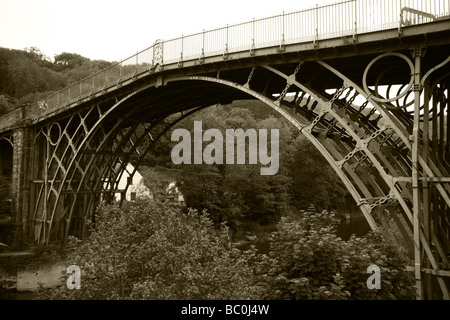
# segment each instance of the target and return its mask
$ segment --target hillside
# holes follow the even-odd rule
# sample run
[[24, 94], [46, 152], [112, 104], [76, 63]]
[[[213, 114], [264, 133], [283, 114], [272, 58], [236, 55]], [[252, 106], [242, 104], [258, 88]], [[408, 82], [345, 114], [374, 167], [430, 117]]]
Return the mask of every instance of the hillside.
[[5, 114], [24, 104], [31, 103], [46, 95], [63, 88], [71, 83], [75, 82], [84, 78], [92, 73], [107, 67], [113, 63], [101, 60], [91, 60], [74, 53], [62, 53], [55, 56], [53, 61], [48, 57], [41, 53], [39, 49], [35, 48], [29, 48], [25, 50], [19, 50], [4, 48], [0, 47], [0, 115]]

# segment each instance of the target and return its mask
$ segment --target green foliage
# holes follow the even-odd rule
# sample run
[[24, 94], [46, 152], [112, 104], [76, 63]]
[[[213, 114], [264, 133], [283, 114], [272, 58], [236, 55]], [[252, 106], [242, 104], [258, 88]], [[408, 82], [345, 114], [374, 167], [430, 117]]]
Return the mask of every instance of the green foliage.
[[[204, 164], [181, 165], [176, 167], [169, 163], [176, 173], [179, 188], [186, 201], [186, 205], [201, 211], [206, 208], [214, 221], [218, 224], [226, 221], [228, 226], [235, 230], [241, 226], [245, 221], [251, 220], [261, 224], [276, 223], [286, 208], [289, 201], [291, 180], [287, 171], [290, 159], [289, 154], [293, 132], [286, 122], [271, 116], [266, 119], [257, 121], [252, 111], [248, 109], [229, 106], [213, 106], [182, 121], [177, 127], [185, 128], [193, 134], [193, 121], [202, 121], [203, 129], [215, 128], [220, 130], [225, 140], [225, 129], [280, 129], [280, 168], [278, 174], [271, 176], [261, 176], [260, 171], [261, 165], [239, 164], [208, 165]], [[164, 139], [161, 144], [171, 147], [176, 144]], [[169, 156], [171, 148], [166, 151]], [[248, 155], [248, 142], [247, 144], [247, 157]], [[226, 158], [224, 147], [224, 160]]]
[[[275, 223], [293, 207], [306, 208], [313, 204], [320, 209], [344, 209], [352, 200], [339, 178], [320, 153], [292, 126], [287, 121], [261, 102], [255, 101], [238, 101], [230, 105], [209, 107], [180, 122], [173, 130], [180, 128], [187, 129], [193, 135], [193, 121], [202, 121], [203, 129], [216, 128], [224, 134], [226, 129], [278, 129], [280, 133], [280, 170], [275, 176], [260, 176], [260, 165], [214, 165], [198, 164], [174, 166], [169, 155], [176, 142], [170, 142], [171, 132], [162, 137], [146, 160], [147, 168], [164, 167], [168, 169], [170, 178], [177, 181], [179, 189], [183, 194], [187, 205], [200, 211], [207, 209], [214, 221], [218, 223], [226, 221], [233, 230], [239, 228], [249, 220], [260, 224]], [[147, 186], [152, 187], [155, 182], [151, 181]]]
[[7, 75], [9, 79], [9, 84], [5, 92], [18, 98], [30, 93], [41, 92], [63, 88], [65, 84], [62, 75], [54, 71], [47, 68], [40, 67], [37, 63], [32, 60], [20, 55], [17, 55], [9, 60], [7, 70]]
[[293, 180], [293, 205], [299, 208], [307, 209], [312, 203], [319, 210], [325, 209], [330, 210], [345, 208], [348, 204], [350, 196], [342, 182], [335, 172], [325, 159], [314, 146], [303, 136], [299, 136], [296, 141], [292, 164], [290, 170]]
[[[254, 248], [247, 251], [238, 250], [231, 241], [226, 227], [216, 228], [205, 212], [201, 216], [193, 209], [184, 215], [179, 207], [149, 200], [140, 200], [125, 204], [123, 209], [113, 206], [102, 206], [96, 218], [95, 227], [89, 239], [84, 241], [72, 240], [77, 244], [67, 256], [66, 265], [78, 265], [81, 269], [81, 290], [68, 290], [65, 285], [48, 290], [42, 289], [38, 294], [39, 299], [223, 299], [270, 299], [274, 300], [331, 299], [365, 299], [414, 299], [413, 280], [410, 273], [404, 270], [405, 262], [403, 253], [395, 246], [378, 235], [372, 234], [362, 238], [353, 237], [348, 241], [344, 241], [335, 235], [337, 220], [331, 213], [300, 212], [297, 216], [282, 217], [270, 239], [270, 251], [268, 255], [256, 254]], [[368, 290], [366, 283], [371, 274], [367, 274], [367, 267], [376, 264], [381, 270], [381, 290]], [[63, 280], [68, 279], [65, 273]]]
[[175, 179], [171, 170], [164, 167], [157, 166], [150, 168], [146, 166], [140, 166], [139, 172], [143, 177], [143, 182], [145, 187], [148, 188], [152, 195], [155, 200], [164, 202], [167, 197], [166, 189], [168, 188], [169, 184], [177, 180]]
[[11, 214], [11, 180], [4, 176], [4, 175], [0, 174], [0, 214]]
[[230, 299], [251, 299], [256, 297], [258, 287], [253, 282], [252, 271], [248, 263], [250, 253], [243, 252], [234, 247], [229, 238], [227, 228], [215, 229], [207, 214], [198, 215], [195, 210], [183, 215], [178, 206], [171, 206], [148, 200], [128, 203], [121, 210], [116, 206], [103, 206], [95, 220], [95, 229], [88, 240], [81, 242], [69, 257], [67, 265], [75, 264], [81, 268], [81, 290], [68, 290], [64, 285], [58, 289], [40, 291], [39, 297], [45, 299]]
[[94, 73], [108, 67], [113, 63], [101, 60], [91, 60], [78, 54], [65, 52], [55, 56], [55, 61], [53, 62], [36, 47], [31, 47], [24, 50], [16, 50], [0, 48], [0, 115], [9, 112], [14, 108], [21, 105], [34, 102], [70, 84], [85, 78]]
[[1, 174], [0, 175], [0, 200], [10, 199], [11, 195], [11, 179]]
[[8, 113], [12, 111], [13, 111], [14, 108], [13, 99], [12, 99], [7, 95], [0, 95], [0, 116]]
[[47, 56], [38, 48], [34, 46], [34, 47], [27, 48], [23, 49], [26, 51], [28, 57], [38, 64], [39, 66], [46, 67], [51, 69], [51, 65], [52, 65], [51, 59]]
[[59, 71], [70, 69], [74, 69], [81, 66], [86, 62], [90, 60], [78, 54], [72, 53], [68, 53], [64, 52], [58, 55], [55, 55], [54, 60], [55, 66], [56, 64], [56, 69]]
[[[352, 299], [356, 300], [383, 299], [414, 299], [413, 282], [410, 273], [404, 270], [406, 263], [403, 252], [394, 245], [388, 242], [379, 235], [371, 234], [362, 238], [353, 237], [348, 241], [344, 241], [335, 235], [335, 229], [337, 222], [334, 216], [324, 211], [323, 213], [306, 212], [300, 213], [297, 217], [282, 218], [277, 227], [277, 231], [272, 234], [270, 255], [262, 261], [258, 270], [261, 283], [266, 283], [264, 297], [268, 299]], [[381, 270], [381, 290], [368, 290], [366, 283], [369, 276], [366, 269], [373, 264], [377, 265]]]
[[[94, 60], [92, 61], [86, 58], [81, 57], [84, 58], [75, 62], [71, 61], [66, 67], [62, 69], [62, 73], [65, 78], [67, 85], [71, 84], [86, 78], [97, 72], [109, 67], [112, 63], [107, 61], [99, 60]], [[57, 64], [57, 68], [59, 69], [61, 65]]]

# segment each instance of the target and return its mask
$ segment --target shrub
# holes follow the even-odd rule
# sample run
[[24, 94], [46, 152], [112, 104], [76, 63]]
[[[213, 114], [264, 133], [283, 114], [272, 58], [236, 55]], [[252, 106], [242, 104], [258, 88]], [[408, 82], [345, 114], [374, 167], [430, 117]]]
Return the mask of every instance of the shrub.
[[[380, 235], [370, 234], [364, 238], [351, 237], [350, 241], [345, 241], [335, 235], [335, 229], [338, 222], [330, 213], [321, 213], [307, 212], [295, 218], [282, 218], [278, 225], [277, 230], [272, 236], [269, 256], [259, 266], [258, 273], [261, 281], [266, 283], [264, 295], [265, 299], [379, 299], [414, 299], [413, 281], [410, 274], [405, 269], [406, 262], [403, 257], [403, 253], [393, 244], [388, 242]], [[366, 283], [371, 274], [367, 274], [367, 268], [373, 264], [377, 265], [381, 272], [381, 290], [368, 289]]]
[[251, 253], [238, 250], [230, 240], [227, 228], [216, 229], [207, 214], [199, 214], [192, 210], [187, 214], [182, 213], [177, 206], [158, 203], [150, 200], [140, 200], [125, 204], [122, 209], [116, 206], [103, 206], [95, 220], [95, 228], [88, 240], [79, 243], [67, 264], [80, 266], [81, 272], [81, 290], [68, 290], [65, 285], [57, 290], [40, 292], [40, 298], [61, 299], [238, 299], [255, 299], [258, 287], [253, 283], [252, 271], [247, 262]]

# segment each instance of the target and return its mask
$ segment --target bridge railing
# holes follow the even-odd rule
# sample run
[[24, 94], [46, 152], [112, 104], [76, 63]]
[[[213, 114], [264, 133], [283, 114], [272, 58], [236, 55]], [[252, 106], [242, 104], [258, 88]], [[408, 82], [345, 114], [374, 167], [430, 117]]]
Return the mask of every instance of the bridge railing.
[[181, 62], [213, 56], [223, 55], [224, 60], [228, 58], [228, 54], [245, 51], [252, 53], [259, 48], [278, 46], [282, 49], [284, 45], [295, 43], [312, 42], [316, 43], [323, 39], [346, 36], [352, 36], [356, 38], [358, 34], [388, 29], [399, 28], [399, 33], [404, 26], [431, 22], [440, 19], [448, 18], [450, 10], [450, 0], [348, 0], [341, 2], [289, 13], [285, 13], [270, 17], [252, 20], [247, 22], [185, 36], [166, 41], [159, 40], [152, 46], [136, 54], [59, 91], [38, 102], [33, 108], [38, 117], [55, 111], [70, 104], [102, 92], [136, 76], [152, 69], [158, 64], [165, 65], [177, 63], [181, 66]]

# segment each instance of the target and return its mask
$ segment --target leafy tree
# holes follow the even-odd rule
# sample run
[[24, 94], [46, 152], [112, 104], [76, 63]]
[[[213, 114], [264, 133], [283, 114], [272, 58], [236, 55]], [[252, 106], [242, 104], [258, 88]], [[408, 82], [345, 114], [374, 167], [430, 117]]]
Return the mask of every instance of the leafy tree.
[[15, 97], [19, 98], [28, 94], [37, 92], [41, 92], [49, 90], [56, 90], [62, 88], [64, 84], [63, 76], [50, 69], [41, 67], [34, 61], [23, 54], [17, 54], [9, 58], [7, 64], [4, 77], [5, 79], [5, 87], [0, 88], [0, 91]]
[[303, 136], [299, 136], [295, 143], [295, 149], [290, 171], [293, 179], [293, 205], [299, 208], [307, 209], [312, 203], [318, 210], [327, 209], [331, 210], [338, 209], [346, 209], [353, 204], [353, 200], [340, 179], [326, 160], [312, 144]]
[[[24, 50], [16, 50], [0, 48], [0, 95], [7, 95], [16, 100], [12, 105], [20, 105], [28, 103], [33, 103], [37, 100], [62, 88], [69, 84], [80, 80], [96, 72], [109, 67], [112, 63], [101, 60], [92, 60], [75, 53], [62, 53], [55, 56], [55, 61], [51, 62], [49, 57], [45, 56], [37, 47], [31, 47]], [[0, 101], [0, 113], [3, 105], [5, 101]]]
[[11, 179], [10, 179], [2, 174], [0, 174], [0, 199], [2, 200], [10, 198], [11, 194]]
[[167, 199], [167, 194], [166, 190], [171, 182], [177, 181], [171, 170], [164, 167], [157, 166], [150, 168], [144, 165], [139, 168], [139, 172], [143, 177], [143, 183], [146, 188], [148, 188], [152, 195], [155, 200], [163, 202]]
[[51, 61], [50, 57], [46, 56], [40, 49], [34, 46], [34, 47], [27, 48], [23, 49], [26, 51], [26, 55], [37, 64], [41, 67], [47, 68], [49, 69], [53, 69], [52, 66], [53, 65]]
[[81, 66], [86, 62], [90, 60], [89, 59], [80, 55], [75, 53], [70, 53], [64, 52], [62, 53], [54, 56], [54, 64], [58, 67], [56, 68], [60, 71], [68, 69], [74, 69]]
[[[260, 263], [258, 268], [260, 283], [266, 283], [264, 297], [268, 299], [340, 299], [368, 300], [373, 299], [414, 299], [413, 280], [410, 273], [404, 269], [406, 262], [404, 254], [396, 245], [389, 242], [378, 235], [373, 234], [360, 238], [354, 236], [348, 241], [344, 241], [334, 234], [338, 221], [329, 213], [325, 211], [321, 213], [313, 212], [304, 212], [295, 217], [285, 217], [281, 219], [277, 227], [277, 231], [272, 234], [269, 256]], [[381, 269], [381, 290], [369, 290], [366, 285], [368, 277], [367, 268], [374, 263]]]
[[4, 95], [0, 95], [0, 116], [8, 113], [12, 111], [13, 111], [14, 107], [13, 103], [10, 101], [14, 99], [9, 98], [8, 100], [8, 97]]
[[11, 183], [11, 179], [6, 176], [2, 174], [0, 174], [0, 214], [10, 214], [11, 212]]
[[172, 206], [149, 200], [140, 200], [127, 204], [121, 209], [116, 206], [105, 206], [101, 208], [95, 222], [95, 226], [89, 239], [81, 242], [74, 250], [67, 260], [68, 265], [75, 264], [81, 268], [81, 290], [68, 290], [64, 285], [58, 289], [44, 290], [39, 293], [40, 298], [49, 299], [226, 299], [253, 299], [257, 297], [259, 287], [253, 282], [252, 271], [248, 263], [251, 254], [237, 249], [230, 240], [227, 228], [216, 229], [206, 213], [199, 215], [195, 210], [183, 215], [178, 206]]
[[[239, 228], [249, 220], [262, 224], [273, 223], [277, 221], [289, 203], [291, 179], [287, 170], [289, 166], [290, 158], [289, 154], [293, 132], [287, 124], [272, 116], [266, 119], [257, 121], [251, 110], [244, 108], [214, 106], [202, 111], [183, 121], [177, 126], [187, 129], [193, 135], [193, 121], [202, 121], [203, 130], [215, 128], [220, 130], [225, 140], [225, 129], [269, 129], [278, 129], [280, 133], [279, 145], [280, 155], [280, 165], [278, 173], [272, 176], [262, 176], [260, 172], [261, 165], [244, 164], [217, 164], [211, 165], [203, 164], [181, 165], [176, 168], [180, 191], [183, 193], [187, 206], [201, 211], [206, 208], [214, 221], [218, 224], [225, 221], [234, 230]], [[165, 140], [164, 145], [172, 146], [176, 143]], [[223, 155], [224, 163], [226, 158], [226, 149], [224, 146]], [[248, 154], [248, 142], [246, 153]], [[171, 147], [168, 151], [170, 155]]]
[[[96, 60], [92, 61], [85, 57], [83, 60], [72, 62], [66, 67], [63, 67], [62, 72], [66, 79], [67, 85], [81, 80], [87, 77], [112, 65], [112, 63], [106, 61], [100, 60]], [[72, 63], [74, 64], [72, 67]]]
[[21, 106], [22, 105], [31, 104], [35, 103], [40, 100], [43, 99], [49, 95], [50, 95], [54, 93], [54, 90], [46, 90], [48, 91], [39, 92], [29, 93], [17, 99], [17, 105]]
[[229, 226], [235, 230], [250, 220], [263, 224], [277, 222], [281, 215], [289, 211], [291, 207], [307, 208], [312, 204], [319, 209], [333, 209], [348, 210], [353, 205], [353, 201], [337, 175], [314, 146], [283, 118], [275, 113], [262, 103], [257, 101], [239, 101], [230, 105], [222, 106], [214, 106], [199, 112], [179, 123], [174, 129], [185, 128], [193, 134], [193, 124], [195, 120], [202, 120], [203, 129], [216, 128], [224, 132], [230, 128], [278, 129], [280, 133], [279, 147], [280, 153], [280, 170], [275, 176], [260, 176], [259, 166], [249, 165], [186, 165], [174, 166], [170, 158], [170, 152], [175, 143], [170, 141], [171, 131], [156, 144], [154, 152], [148, 156], [146, 163], [149, 167], [156, 166], [163, 166], [168, 168], [179, 183], [179, 188], [185, 198], [187, 206], [201, 211], [206, 208], [215, 222], [219, 223], [227, 220]]

